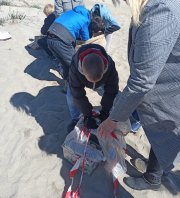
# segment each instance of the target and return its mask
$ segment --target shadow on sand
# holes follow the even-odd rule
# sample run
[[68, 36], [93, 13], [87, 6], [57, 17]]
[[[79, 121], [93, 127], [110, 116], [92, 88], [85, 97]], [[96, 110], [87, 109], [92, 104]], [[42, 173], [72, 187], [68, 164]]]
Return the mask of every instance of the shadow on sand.
[[[41, 89], [35, 97], [29, 93], [25, 92], [20, 92], [15, 94], [11, 97], [10, 102], [18, 111], [23, 111], [30, 116], [34, 117], [36, 121], [43, 129], [44, 135], [40, 137], [38, 142], [39, 148], [49, 154], [54, 154], [61, 159], [62, 165], [60, 168], [60, 174], [65, 182], [64, 192], [63, 192], [61, 197], [64, 197], [66, 191], [71, 182], [69, 178], [69, 171], [71, 168], [73, 166], [63, 159], [63, 154], [61, 146], [67, 134], [66, 128], [70, 120], [69, 112], [66, 101], [66, 97], [61, 86], [51, 86]], [[113, 187], [112, 176], [105, 171], [104, 166], [100, 165], [94, 172], [91, 176], [85, 175], [83, 181], [81, 188], [81, 198], [113, 198]], [[63, 82], [55, 75], [49, 72], [52, 67], [52, 62], [44, 54], [41, 50], [35, 51], [28, 48], [27, 47], [28, 53], [36, 58], [30, 65], [28, 65], [24, 72], [39, 80], [56, 81], [60, 84]], [[126, 198], [132, 198], [134, 197], [121, 186], [119, 189], [117, 197]], [[144, 157], [135, 151], [132, 147], [128, 146], [129, 155], [134, 158], [141, 157], [139, 158], [144, 159]], [[138, 176], [142, 174], [137, 171], [131, 164], [127, 163], [129, 175], [134, 175]], [[165, 179], [164, 186], [173, 194], [174, 194], [169, 184], [172, 180]], [[176, 171], [174, 178], [176, 183], [180, 184], [179, 177], [180, 173]], [[80, 174], [79, 172], [75, 180], [79, 182]], [[75, 183], [74, 187], [76, 187], [78, 183], [76, 182]]]
[[[42, 128], [45, 134], [39, 138], [39, 148], [49, 154], [55, 154], [62, 159], [62, 166], [60, 171], [60, 175], [64, 178], [65, 184], [66, 184], [64, 190], [62, 197], [64, 197], [64, 194], [71, 182], [69, 178], [69, 171], [71, 168], [73, 166], [63, 159], [63, 154], [61, 146], [67, 134], [66, 129], [68, 123], [70, 119], [65, 95], [61, 92], [61, 88], [58, 86], [52, 86], [50, 87], [46, 87], [39, 91], [36, 97], [26, 92], [22, 92], [14, 94], [11, 98], [10, 103], [19, 111], [23, 111], [27, 114], [34, 117], [37, 122]], [[113, 193], [112, 176], [108, 174], [105, 170], [103, 166], [99, 166], [91, 176], [86, 175], [83, 180], [81, 189], [81, 193], [82, 197], [89, 198], [95, 197], [100, 198], [113, 198]], [[118, 193], [120, 197], [128, 198], [132, 198], [132, 195], [129, 193], [121, 186]], [[78, 183], [80, 177], [80, 173], [78, 173], [74, 187], [77, 186], [77, 181]]]
[[[63, 198], [71, 182], [69, 178], [69, 171], [72, 167], [72, 165], [63, 159], [63, 152], [61, 146], [67, 134], [66, 128], [70, 120], [69, 112], [66, 101], [66, 97], [63, 91], [63, 86], [50, 86], [42, 89], [39, 92], [36, 96], [31, 95], [30, 93], [24, 92], [15, 93], [10, 100], [11, 105], [15, 107], [19, 111], [23, 111], [28, 115], [34, 117], [36, 121], [43, 129], [44, 135], [40, 137], [38, 142], [39, 148], [49, 154], [55, 154], [62, 161], [62, 165], [60, 168], [60, 174], [65, 182], [64, 192], [61, 193]], [[94, 172], [91, 176], [85, 175], [83, 181], [81, 188], [81, 197], [90, 198], [94, 197], [97, 198], [113, 198], [113, 187], [112, 176], [110, 176], [101, 164]], [[41, 50], [35, 51], [27, 48], [29, 54], [37, 58], [29, 65], [28, 65], [24, 72], [39, 80], [56, 81], [60, 84], [63, 81], [56, 76], [49, 73], [50, 68], [52, 63], [44, 54]], [[132, 198], [134, 197], [121, 186], [118, 193], [118, 197], [127, 198]], [[80, 178], [80, 171], [76, 176], [76, 181], [73, 186], [76, 187]]]
[[63, 84], [63, 80], [58, 77], [53, 73], [52, 74], [51, 70], [56, 70], [55, 65], [59, 64], [58, 63], [57, 61], [54, 61], [49, 58], [43, 50], [34, 50], [26, 46], [25, 48], [31, 56], [35, 57], [36, 58], [32, 63], [28, 65], [24, 71], [24, 73], [26, 73], [33, 77], [34, 78], [41, 80], [51, 81], [55, 81], [59, 83], [59, 84]]

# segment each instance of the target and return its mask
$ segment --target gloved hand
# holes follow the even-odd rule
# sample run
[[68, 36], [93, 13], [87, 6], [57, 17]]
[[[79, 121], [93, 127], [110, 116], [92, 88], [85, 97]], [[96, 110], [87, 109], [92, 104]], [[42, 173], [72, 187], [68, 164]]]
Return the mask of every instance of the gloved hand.
[[101, 109], [99, 116], [98, 117], [101, 121], [102, 122], [108, 118], [109, 116], [109, 112], [102, 110]]
[[97, 129], [98, 127], [97, 123], [96, 125], [96, 120], [91, 116], [85, 116], [84, 119], [84, 126], [89, 129]]

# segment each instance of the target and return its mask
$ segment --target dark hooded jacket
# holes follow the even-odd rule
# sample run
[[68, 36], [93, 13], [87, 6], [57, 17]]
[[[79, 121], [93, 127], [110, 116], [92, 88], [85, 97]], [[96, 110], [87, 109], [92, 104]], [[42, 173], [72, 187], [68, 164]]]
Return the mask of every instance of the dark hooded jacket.
[[[104, 93], [101, 100], [101, 105], [103, 110], [107, 112], [109, 112], [112, 107], [113, 103], [114, 100], [118, 92], [119, 88], [118, 84], [119, 82], [118, 74], [115, 67], [115, 64], [111, 57], [107, 54], [105, 50], [102, 46], [95, 44], [89, 44], [81, 47], [73, 57], [70, 68], [69, 73], [69, 84], [74, 102], [77, 107], [81, 113], [82, 112], [84, 116], [89, 116], [92, 114], [92, 110], [93, 108], [88, 99], [86, 95], [85, 87], [96, 90], [95, 89], [101, 86], [104, 86]], [[103, 78], [99, 81], [95, 83], [89, 82], [85, 77], [82, 72], [81, 67], [80, 55], [84, 52], [88, 50], [89, 49], [98, 50], [106, 60], [107, 62], [107, 66], [104, 72]]]
[[46, 35], [47, 35], [48, 30], [49, 28], [52, 24], [56, 18], [54, 12], [52, 13], [45, 18], [44, 23], [41, 29], [41, 34]]

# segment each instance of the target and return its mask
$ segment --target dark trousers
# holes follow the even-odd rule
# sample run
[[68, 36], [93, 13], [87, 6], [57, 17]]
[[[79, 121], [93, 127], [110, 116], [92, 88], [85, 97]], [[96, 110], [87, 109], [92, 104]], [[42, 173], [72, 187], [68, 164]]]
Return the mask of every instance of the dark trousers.
[[146, 172], [149, 173], [153, 173], [158, 176], [162, 176], [163, 172], [163, 170], [160, 165], [152, 149], [153, 148], [151, 148], [149, 156], [148, 164]]
[[153, 148], [151, 148], [149, 156], [149, 158], [146, 172], [149, 173], [153, 173], [160, 176], [165, 175], [167, 175], [174, 167], [174, 165], [172, 164], [169, 166], [165, 168], [167, 169], [163, 170], [158, 161], [152, 149]]
[[53, 56], [52, 52], [49, 50], [47, 42], [47, 36], [43, 37], [43, 38], [38, 40], [37, 42], [40, 47], [51, 57]]
[[[161, 166], [160, 165], [157, 158], [156, 157], [154, 152], [152, 148], [151, 148], [149, 156], [149, 160], [148, 161], [146, 173], [144, 173], [144, 175], [145, 179], [149, 181], [149, 182], [153, 184], [157, 184], [161, 183], [161, 178], [163, 174], [164, 173], [165, 173]], [[171, 169], [167, 170], [170, 171], [170, 170]]]
[[69, 44], [59, 39], [53, 38], [48, 38], [48, 46], [51, 51], [55, 57], [59, 60], [62, 66], [63, 70], [63, 76], [66, 81], [68, 76], [69, 70], [69, 69], [73, 55], [75, 54], [75, 49], [73, 45], [71, 44]]

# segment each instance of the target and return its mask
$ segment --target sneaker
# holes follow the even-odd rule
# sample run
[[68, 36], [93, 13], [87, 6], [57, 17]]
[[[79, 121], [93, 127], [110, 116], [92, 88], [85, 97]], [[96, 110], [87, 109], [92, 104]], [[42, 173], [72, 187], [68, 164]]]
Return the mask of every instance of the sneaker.
[[147, 180], [144, 174], [143, 176], [135, 178], [136, 177], [125, 177], [123, 180], [126, 185], [131, 188], [135, 190], [159, 190], [160, 186], [161, 186], [161, 182], [158, 180], [156, 183], [156, 179], [154, 179], [155, 181], [152, 183]]
[[140, 121], [135, 121], [137, 120], [131, 122], [131, 132], [135, 134], [136, 133], [137, 133], [141, 126], [141, 125]]

